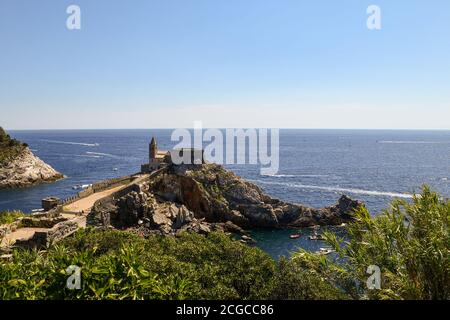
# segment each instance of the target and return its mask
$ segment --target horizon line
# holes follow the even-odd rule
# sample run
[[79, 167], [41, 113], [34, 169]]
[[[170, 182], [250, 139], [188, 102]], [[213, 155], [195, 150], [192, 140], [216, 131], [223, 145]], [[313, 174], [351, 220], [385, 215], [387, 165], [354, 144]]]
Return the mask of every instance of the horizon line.
[[[203, 127], [202, 130], [213, 129], [219, 129], [223, 130], [230, 129], [268, 129], [291, 130], [348, 130], [371, 131], [369, 130], [378, 131], [444, 131], [450, 131], [450, 128], [319, 128], [284, 127]], [[22, 129], [10, 129], [4, 128], [5, 131], [79, 131], [112, 130], [164, 130], [187, 129], [194, 129], [194, 127], [156, 127], [152, 128], [44, 128]]]

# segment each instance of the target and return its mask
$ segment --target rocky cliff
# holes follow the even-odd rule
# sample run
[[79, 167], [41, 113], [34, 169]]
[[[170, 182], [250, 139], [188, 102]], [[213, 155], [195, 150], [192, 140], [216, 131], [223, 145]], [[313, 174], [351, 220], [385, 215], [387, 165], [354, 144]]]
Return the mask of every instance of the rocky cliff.
[[24, 187], [41, 183], [50, 182], [63, 178], [63, 175], [55, 170], [32, 153], [28, 146], [14, 139], [11, 139], [0, 126], [0, 189], [5, 188], [13, 188]]
[[201, 166], [182, 165], [178, 166], [172, 166], [157, 176], [138, 186], [131, 192], [117, 199], [113, 199], [96, 204], [91, 212], [89, 220], [91, 224], [97, 225], [112, 226], [118, 228], [139, 228], [165, 234], [174, 234], [183, 230], [190, 230], [202, 233], [212, 230], [220, 230], [236, 232], [240, 232], [244, 229], [259, 227], [277, 228], [282, 227], [303, 227], [317, 225], [336, 225], [352, 219], [352, 211], [362, 204], [345, 196], [341, 197], [336, 205], [320, 209], [311, 208], [303, 205], [284, 202], [266, 195], [259, 187], [226, 170], [221, 166], [214, 164], [205, 164]]

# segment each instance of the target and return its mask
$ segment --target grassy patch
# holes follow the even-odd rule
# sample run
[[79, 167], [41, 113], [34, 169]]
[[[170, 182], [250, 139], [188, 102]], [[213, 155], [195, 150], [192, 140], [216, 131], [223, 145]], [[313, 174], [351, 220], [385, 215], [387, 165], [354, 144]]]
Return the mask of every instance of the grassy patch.
[[15, 221], [17, 218], [25, 216], [23, 212], [19, 211], [2, 211], [4, 212], [0, 212], [0, 225], [7, 224], [9, 224]]

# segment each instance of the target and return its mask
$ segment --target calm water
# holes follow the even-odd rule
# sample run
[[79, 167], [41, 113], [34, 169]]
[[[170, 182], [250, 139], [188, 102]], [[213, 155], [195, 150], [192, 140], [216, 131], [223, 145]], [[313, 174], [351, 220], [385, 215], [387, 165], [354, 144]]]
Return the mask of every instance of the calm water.
[[[334, 204], [341, 194], [347, 194], [353, 198], [363, 200], [374, 214], [387, 207], [394, 197], [405, 197], [421, 188], [422, 183], [428, 184], [444, 195], [450, 197], [450, 131], [392, 131], [338, 130], [280, 130], [280, 170], [276, 176], [260, 176], [258, 166], [242, 165], [227, 166], [239, 175], [256, 183], [271, 195], [287, 201], [303, 203], [315, 207], [320, 207]], [[26, 211], [40, 207], [40, 199], [52, 195], [64, 198], [76, 193], [72, 186], [87, 184], [104, 179], [135, 173], [148, 156], [148, 141], [156, 135], [160, 149], [169, 149], [175, 145], [170, 140], [171, 130], [66, 130], [62, 131], [12, 131], [11, 135], [29, 144], [35, 154], [61, 172], [69, 177], [53, 184], [12, 191], [0, 191], [0, 210], [19, 209]], [[309, 231], [305, 230], [305, 237], [298, 240], [288, 240], [289, 231], [254, 231], [259, 246], [274, 256], [285, 254], [299, 246], [315, 250], [322, 244], [307, 240], [306, 235]]]

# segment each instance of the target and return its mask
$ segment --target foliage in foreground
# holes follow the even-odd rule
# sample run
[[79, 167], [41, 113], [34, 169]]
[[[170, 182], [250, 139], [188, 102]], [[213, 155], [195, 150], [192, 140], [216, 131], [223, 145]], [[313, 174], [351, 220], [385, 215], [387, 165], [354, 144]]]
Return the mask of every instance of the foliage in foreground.
[[[402, 200], [393, 201], [390, 209], [372, 219], [367, 209], [362, 208], [355, 213], [356, 221], [349, 224], [347, 236], [343, 239], [330, 232], [326, 233], [327, 242], [337, 251], [341, 259], [339, 263], [334, 263], [304, 251], [295, 254], [292, 259], [298, 263], [313, 270], [319, 275], [324, 277], [335, 286], [339, 287], [352, 296], [377, 299], [450, 299], [450, 236], [449, 232], [450, 218], [450, 200], [441, 198], [435, 193], [424, 187], [421, 195], [414, 196], [412, 203]], [[381, 288], [377, 290], [368, 290], [366, 283], [369, 276], [366, 269], [371, 265], [377, 265], [381, 270]]]
[[[13, 262], [0, 263], [0, 299], [256, 299], [279, 298], [331, 299], [340, 297], [332, 287], [317, 277], [311, 277], [303, 273], [297, 274], [285, 267], [278, 269], [276, 262], [260, 249], [249, 247], [221, 233], [213, 233], [206, 237], [187, 233], [178, 238], [170, 238], [153, 235], [146, 240], [131, 233], [120, 231], [102, 231], [91, 229], [85, 229], [78, 232], [75, 236], [52, 247], [47, 251], [32, 251], [22, 250], [14, 252]], [[66, 270], [69, 265], [76, 265], [82, 268], [82, 283], [81, 290], [70, 290], [65, 287], [67, 278]], [[301, 286], [309, 286], [305, 290], [297, 288], [287, 294], [283, 294], [284, 274], [289, 274], [288, 281]]]
[[[450, 261], [449, 244], [450, 202], [424, 188], [422, 195], [414, 198], [412, 203], [396, 200], [389, 209], [373, 219], [364, 208], [355, 213], [356, 220], [349, 224], [346, 239], [338, 239], [335, 234], [326, 233], [327, 240], [338, 252], [339, 256], [337, 260], [304, 251], [295, 252], [290, 259], [282, 258], [278, 263], [259, 249], [247, 246], [221, 233], [213, 233], [206, 237], [187, 233], [178, 238], [170, 238], [153, 235], [146, 240], [128, 232], [85, 229], [45, 251], [14, 250], [12, 262], [0, 261], [0, 299], [270, 299], [450, 299]], [[82, 285], [80, 290], [70, 290], [66, 288], [66, 268], [74, 264], [82, 268]], [[382, 281], [380, 290], [368, 290], [366, 286], [367, 277], [366, 270], [369, 265], [377, 265], [381, 268]]]

